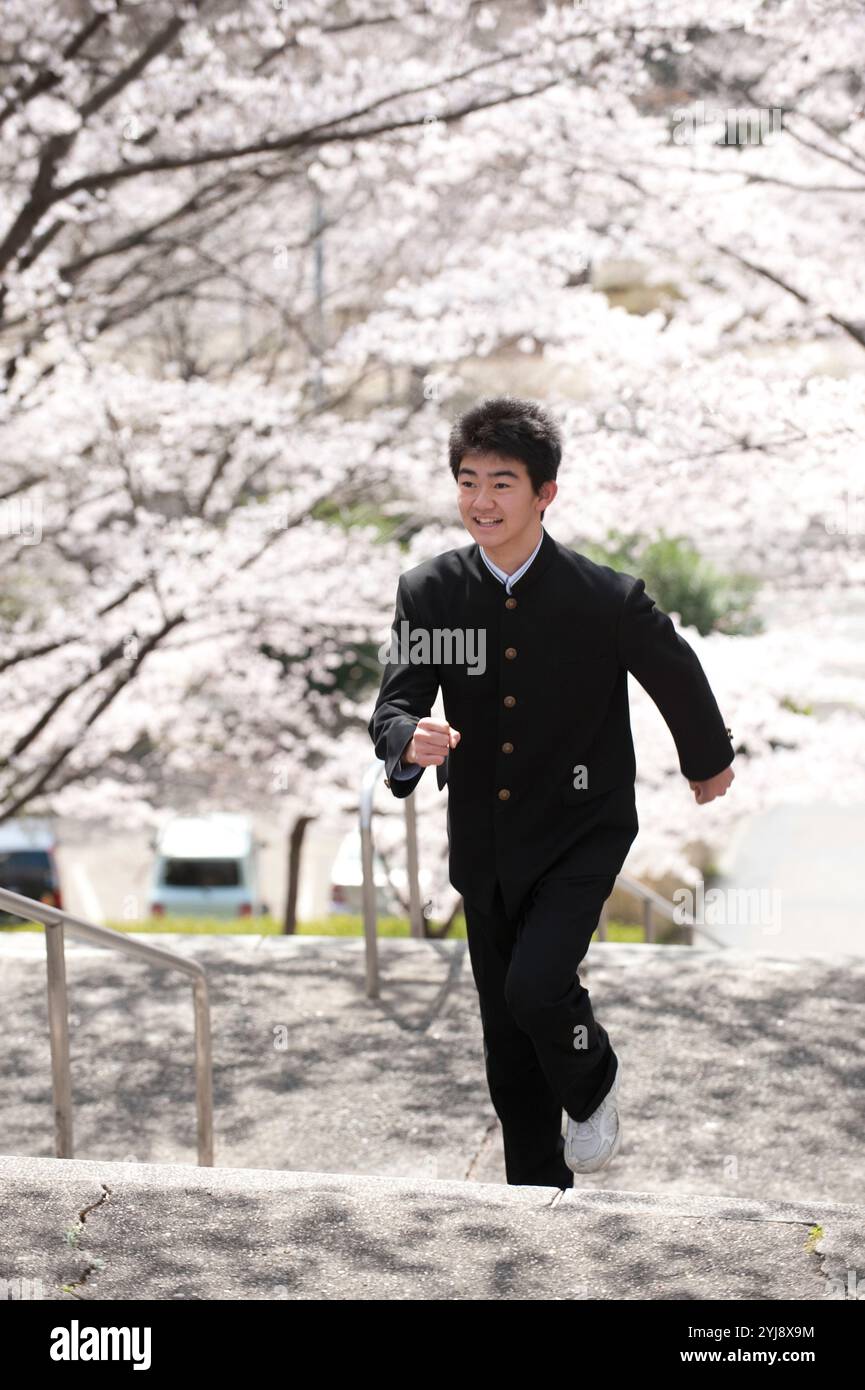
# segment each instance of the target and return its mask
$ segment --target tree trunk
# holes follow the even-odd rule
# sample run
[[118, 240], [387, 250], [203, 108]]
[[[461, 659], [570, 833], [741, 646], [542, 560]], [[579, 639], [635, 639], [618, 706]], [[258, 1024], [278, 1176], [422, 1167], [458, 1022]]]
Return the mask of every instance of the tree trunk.
[[297, 925], [297, 903], [302, 855], [302, 846], [307, 826], [316, 816], [303, 814], [296, 819], [289, 836], [288, 857], [288, 883], [283, 928], [283, 934], [295, 934]]

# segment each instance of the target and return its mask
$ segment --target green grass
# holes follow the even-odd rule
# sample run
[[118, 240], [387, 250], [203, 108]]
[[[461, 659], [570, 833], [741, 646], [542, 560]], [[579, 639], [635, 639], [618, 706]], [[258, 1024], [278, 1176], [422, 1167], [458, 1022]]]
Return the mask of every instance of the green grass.
[[[139, 921], [107, 921], [109, 928], [123, 932], [144, 932], [156, 934], [174, 933], [187, 934], [247, 934], [252, 935], [277, 934], [281, 931], [280, 924], [270, 917], [227, 919], [181, 918], [166, 917], [162, 918], [150, 918]], [[0, 930], [4, 932], [42, 932], [43, 926], [35, 923], [11, 923], [1, 922]]]
[[[145, 919], [141, 921], [111, 921], [107, 924], [115, 930], [153, 934], [282, 935], [281, 923], [268, 915], [255, 918], [218, 919], [171, 917]], [[362, 936], [364, 931], [360, 915], [335, 915], [303, 922], [298, 925], [296, 935]], [[611, 921], [608, 925], [608, 941], [641, 942], [645, 940], [643, 925]], [[378, 937], [410, 937], [408, 918], [380, 917], [378, 921]], [[33, 923], [0, 923], [0, 932], [42, 932], [41, 925]], [[458, 914], [446, 939], [466, 939], [465, 917]]]

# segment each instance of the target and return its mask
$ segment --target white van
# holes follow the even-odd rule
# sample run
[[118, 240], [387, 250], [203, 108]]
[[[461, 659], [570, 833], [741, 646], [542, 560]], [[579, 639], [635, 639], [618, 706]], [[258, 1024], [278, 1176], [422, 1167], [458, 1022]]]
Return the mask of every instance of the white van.
[[[331, 871], [329, 914], [363, 914], [363, 878], [361, 833], [356, 826], [346, 833], [340, 844]], [[377, 911], [379, 915], [403, 917], [406, 913], [398, 894], [408, 901], [408, 876], [405, 868], [397, 863], [389, 873], [380, 854], [374, 850], [373, 863], [373, 874], [376, 891]], [[419, 886], [423, 903], [432, 893], [432, 875], [427, 867], [419, 870]]]
[[218, 812], [196, 817], [175, 817], [162, 828], [154, 840], [155, 858], [151, 879], [150, 910], [154, 916], [220, 917], [227, 918], [259, 915], [266, 910], [260, 895], [258, 848], [251, 819], [244, 815]]
[[[359, 829], [353, 828], [344, 835], [333, 863], [331, 875], [329, 914], [363, 914], [363, 878], [361, 836]], [[403, 911], [380, 855], [375, 851], [373, 865], [377, 899], [377, 912], [382, 915], [402, 915]]]

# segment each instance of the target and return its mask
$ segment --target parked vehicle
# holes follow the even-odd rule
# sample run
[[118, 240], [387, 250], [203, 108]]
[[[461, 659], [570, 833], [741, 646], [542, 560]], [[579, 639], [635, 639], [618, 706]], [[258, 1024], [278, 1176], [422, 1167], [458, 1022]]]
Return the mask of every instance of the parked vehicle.
[[258, 848], [251, 819], [244, 815], [220, 812], [196, 817], [175, 817], [162, 828], [154, 840], [155, 860], [151, 876], [150, 911], [155, 916], [212, 917], [231, 918], [262, 914], [266, 909], [261, 900]]
[[[347, 832], [340, 844], [332, 868], [329, 913], [334, 914], [363, 915], [361, 838], [359, 828]], [[376, 887], [378, 915], [404, 917], [406, 909], [401, 904], [398, 892], [408, 899], [407, 876], [403, 868], [395, 866], [390, 877], [379, 854], [374, 851], [373, 862], [373, 876]], [[421, 868], [419, 878], [422, 902], [429, 889], [430, 873]]]
[[[63, 908], [59, 874], [55, 856], [56, 836], [49, 822], [31, 818], [21, 818], [0, 824], [0, 887], [53, 906]], [[20, 922], [24, 919], [9, 913], [0, 911], [0, 922]]]

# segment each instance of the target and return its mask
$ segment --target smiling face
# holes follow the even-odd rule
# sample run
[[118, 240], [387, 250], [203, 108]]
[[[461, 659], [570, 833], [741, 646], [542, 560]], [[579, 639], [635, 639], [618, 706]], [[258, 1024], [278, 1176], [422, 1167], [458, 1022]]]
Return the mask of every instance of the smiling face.
[[458, 503], [462, 521], [471, 535], [492, 557], [494, 552], [514, 558], [528, 545], [528, 554], [539, 539], [541, 514], [556, 495], [557, 485], [551, 481], [542, 483], [539, 495], [534, 492], [528, 470], [522, 461], [489, 453], [466, 455], [460, 464], [457, 477]]

